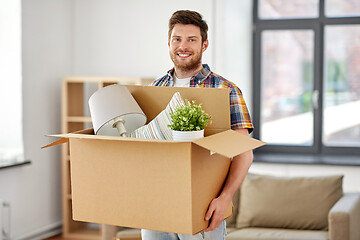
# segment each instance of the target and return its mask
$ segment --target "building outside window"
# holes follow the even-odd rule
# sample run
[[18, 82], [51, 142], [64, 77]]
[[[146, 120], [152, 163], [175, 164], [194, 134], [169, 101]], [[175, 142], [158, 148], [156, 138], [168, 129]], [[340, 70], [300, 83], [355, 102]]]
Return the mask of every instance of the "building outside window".
[[314, 156], [335, 155], [348, 155], [359, 156], [360, 148], [360, 0], [254, 0], [254, 44], [253, 67], [254, 87], [253, 85], [254, 108], [255, 136], [269, 144], [258, 150], [263, 153], [308, 153]]

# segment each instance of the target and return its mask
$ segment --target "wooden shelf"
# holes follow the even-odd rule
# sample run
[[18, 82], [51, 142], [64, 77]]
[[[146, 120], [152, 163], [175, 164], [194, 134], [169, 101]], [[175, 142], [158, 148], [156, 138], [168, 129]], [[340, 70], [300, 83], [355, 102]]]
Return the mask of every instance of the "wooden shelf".
[[86, 116], [68, 116], [67, 119], [68, 122], [76, 122], [91, 123], [92, 121], [91, 117], [89, 116], [90, 117]]
[[[75, 76], [63, 77], [62, 110], [62, 133], [68, 133], [84, 129], [87, 125], [91, 125], [92, 121], [87, 108], [86, 110], [88, 99], [92, 93], [101, 88], [118, 83], [125, 85], [149, 85], [154, 79], [129, 78], [109, 77], [97, 77]], [[72, 203], [70, 166], [69, 145], [67, 144], [63, 144], [62, 157], [62, 181], [63, 231], [63, 237], [71, 239], [96, 240], [100, 240], [102, 235], [102, 228], [96, 229], [89, 227], [88, 223], [76, 221], [72, 220]]]
[[64, 81], [66, 81], [76, 83], [99, 83], [101, 88], [102, 87], [112, 84], [134, 85], [148, 85], [154, 81], [154, 79], [150, 78], [145, 78], [125, 77], [109, 77], [89, 76], [66, 76], [68, 77], [64, 77]]

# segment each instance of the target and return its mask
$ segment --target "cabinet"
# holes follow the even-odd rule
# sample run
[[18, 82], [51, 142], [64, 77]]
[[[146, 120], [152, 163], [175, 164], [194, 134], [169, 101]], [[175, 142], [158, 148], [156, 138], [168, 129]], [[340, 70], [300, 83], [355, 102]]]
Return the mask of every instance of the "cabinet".
[[[82, 77], [77, 76], [73, 77], [63, 77], [62, 94], [62, 132], [65, 133], [73, 132], [79, 130], [92, 127], [90, 115], [87, 102], [92, 93], [99, 89], [109, 85], [119, 83], [125, 85], [149, 85], [154, 79], [128, 78], [93, 77]], [[80, 239], [85, 239], [89, 240], [94, 239], [98, 240], [101, 239], [102, 227], [98, 224], [75, 221], [72, 218], [72, 197], [71, 190], [70, 167], [70, 161], [69, 148], [68, 144], [63, 144], [62, 149], [62, 191], [63, 225], [63, 238]]]

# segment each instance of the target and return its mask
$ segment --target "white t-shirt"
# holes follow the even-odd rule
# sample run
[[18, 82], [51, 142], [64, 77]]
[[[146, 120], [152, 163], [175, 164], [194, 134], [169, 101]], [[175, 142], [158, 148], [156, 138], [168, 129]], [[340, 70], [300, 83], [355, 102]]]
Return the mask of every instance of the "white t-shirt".
[[174, 73], [174, 87], [190, 87], [190, 81], [191, 77], [183, 79], [178, 79], [175, 75]]

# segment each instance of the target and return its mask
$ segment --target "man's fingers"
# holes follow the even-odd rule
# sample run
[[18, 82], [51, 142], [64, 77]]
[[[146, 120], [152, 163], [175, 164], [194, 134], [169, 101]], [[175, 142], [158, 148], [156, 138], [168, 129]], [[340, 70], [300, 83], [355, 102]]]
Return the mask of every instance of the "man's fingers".
[[223, 217], [221, 213], [222, 211], [219, 212], [217, 201], [217, 199], [214, 199], [210, 204], [207, 212], [205, 215], [205, 220], [208, 221], [211, 219], [210, 223], [207, 229], [204, 230], [205, 232], [212, 231], [219, 227], [222, 221], [223, 221]]
[[207, 212], [205, 216], [205, 220], [208, 221], [209, 221], [212, 216], [215, 209], [213, 206], [213, 204], [211, 203]]
[[208, 228], [204, 230], [205, 232], [212, 231], [219, 227], [222, 221], [217, 220], [219, 219], [214, 219], [214, 216], [211, 220], [211, 222]]
[[205, 232], [212, 231], [216, 229], [215, 225], [216, 224], [212, 221], [208, 228], [205, 230], [204, 229]]

